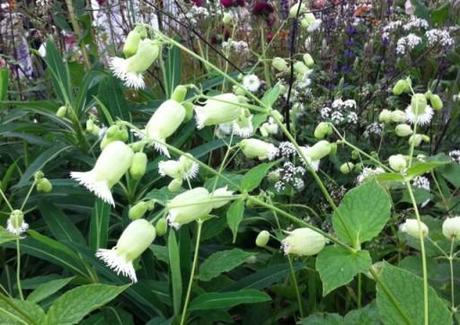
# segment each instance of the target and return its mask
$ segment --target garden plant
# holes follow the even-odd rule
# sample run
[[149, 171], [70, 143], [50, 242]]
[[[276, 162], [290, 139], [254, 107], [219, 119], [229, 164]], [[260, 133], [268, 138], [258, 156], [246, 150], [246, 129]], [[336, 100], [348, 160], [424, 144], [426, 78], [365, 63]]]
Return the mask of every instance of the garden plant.
[[49, 0], [25, 1], [1, 0], [0, 17], [0, 324], [60, 325], [65, 324], [389, 324], [460, 324], [460, 2], [456, 0], [277, 0]]

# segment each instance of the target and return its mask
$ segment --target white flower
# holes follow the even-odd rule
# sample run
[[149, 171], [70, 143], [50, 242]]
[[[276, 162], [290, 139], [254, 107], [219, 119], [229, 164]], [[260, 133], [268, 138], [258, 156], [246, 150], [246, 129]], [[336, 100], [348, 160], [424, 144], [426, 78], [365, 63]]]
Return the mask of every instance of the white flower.
[[327, 240], [324, 236], [317, 232], [311, 229], [307, 228], [298, 228], [290, 232], [288, 232], [288, 236], [282, 240], [282, 249], [286, 255], [290, 254], [300, 256], [310, 256], [318, 254], [325, 246], [327, 242]]
[[11, 233], [15, 235], [19, 236], [26, 232], [28, 230], [29, 226], [24, 220], [24, 215], [22, 211], [20, 210], [13, 210], [7, 220], [7, 226], [6, 230]]
[[449, 152], [449, 156], [450, 156], [452, 160], [460, 164], [460, 150], [454, 150]]
[[233, 133], [243, 138], [247, 138], [253, 135], [254, 132], [254, 128], [252, 123], [253, 115], [246, 109], [244, 109], [238, 119], [234, 120], [232, 124], [233, 129]]
[[252, 139], [245, 139], [240, 142], [239, 146], [245, 156], [250, 159], [256, 158], [260, 160], [272, 160], [276, 157], [278, 153], [278, 149], [273, 144], [256, 139], [250, 138]]
[[[419, 224], [418, 220], [414, 219], [407, 219], [404, 223], [399, 226], [400, 231], [406, 233], [410, 236], [415, 238], [419, 238]], [[420, 221], [420, 226], [422, 233], [422, 237], [427, 237], [429, 232], [429, 228], [424, 223]]]
[[158, 163], [159, 174], [162, 176], [168, 176], [174, 179], [181, 179], [185, 180], [188, 179], [192, 179], [197, 176], [199, 168], [198, 164], [190, 158], [191, 154], [181, 155], [177, 161], [175, 160], [162, 161]]
[[424, 110], [423, 112], [415, 113], [411, 105], [410, 105], [406, 108], [405, 112], [406, 112], [407, 121], [411, 123], [412, 124], [417, 124], [422, 126], [430, 123], [432, 119], [434, 112], [431, 106], [427, 105]]
[[141, 255], [151, 244], [155, 238], [156, 234], [154, 226], [149, 222], [144, 219], [138, 219], [131, 222], [121, 235], [117, 242], [117, 245], [111, 249], [98, 249], [96, 256], [102, 260], [113, 270], [117, 273], [130, 278], [133, 283], [137, 282], [136, 274], [133, 265], [133, 261]]
[[242, 81], [243, 87], [247, 90], [251, 92], [256, 92], [259, 88], [261, 84], [260, 80], [259, 79], [255, 74], [250, 74], [252, 75], [247, 75], [243, 77]]
[[121, 141], [113, 141], [106, 146], [99, 156], [92, 170], [85, 172], [71, 172], [71, 178], [77, 180], [78, 182], [104, 201], [114, 206], [114, 201], [112, 196], [111, 189], [129, 169], [131, 165], [134, 153], [130, 147]]
[[232, 191], [228, 190], [227, 186], [223, 187], [222, 187], [215, 190], [210, 194], [210, 199], [211, 197], [213, 207], [211, 208], [215, 209], [219, 208], [227, 204], [230, 200], [233, 195], [234, 191]]
[[382, 168], [378, 167], [374, 169], [373, 168], [365, 167], [364, 167], [361, 173], [357, 178], [357, 183], [361, 183], [365, 180], [370, 177], [373, 177], [377, 175], [381, 174], [385, 172]]
[[239, 103], [239, 98], [235, 95], [231, 93], [225, 93], [209, 98], [204, 106], [195, 106], [194, 108], [196, 115], [197, 128], [202, 129], [203, 127], [225, 123], [232, 122], [238, 118], [242, 114], [242, 109]]
[[447, 239], [452, 240], [456, 240], [460, 239], [460, 216], [455, 216], [457, 217], [448, 218], [443, 222], [442, 229], [443, 234]]

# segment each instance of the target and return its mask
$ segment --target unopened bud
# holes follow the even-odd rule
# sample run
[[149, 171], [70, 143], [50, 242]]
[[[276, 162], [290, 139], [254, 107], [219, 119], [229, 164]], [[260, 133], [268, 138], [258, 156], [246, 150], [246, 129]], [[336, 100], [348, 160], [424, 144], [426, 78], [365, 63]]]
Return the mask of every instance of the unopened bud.
[[259, 233], [256, 238], [256, 246], [261, 247], [266, 247], [266, 246], [268, 243], [270, 238], [270, 234], [268, 231], [264, 230], [260, 232]]

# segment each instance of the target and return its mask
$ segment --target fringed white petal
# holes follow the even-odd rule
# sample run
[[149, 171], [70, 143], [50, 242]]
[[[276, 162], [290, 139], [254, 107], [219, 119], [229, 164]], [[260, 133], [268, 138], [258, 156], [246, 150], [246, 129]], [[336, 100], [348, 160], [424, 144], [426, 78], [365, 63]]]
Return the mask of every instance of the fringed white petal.
[[206, 115], [204, 111], [200, 106], [196, 106], [195, 109], [195, 117], [197, 128], [197, 129], [201, 129], [205, 126], [206, 120]]
[[121, 274], [126, 277], [130, 278], [133, 283], [137, 282], [136, 274], [133, 266], [132, 261], [127, 261], [124, 257], [120, 256], [115, 248], [111, 249], [98, 249], [95, 256], [104, 261], [109, 268], [116, 272], [117, 275]]
[[238, 121], [234, 121], [233, 124], [233, 130], [234, 134], [238, 135], [238, 136], [243, 138], [247, 138], [253, 135], [254, 131], [253, 125], [252, 124], [250, 120], [246, 125], [238, 123]]
[[15, 235], [19, 236], [26, 232], [28, 230], [29, 226], [26, 222], [23, 222], [18, 228], [14, 227], [9, 218], [7, 221], [7, 226], [6, 230], [11, 233]]
[[118, 57], [112, 57], [109, 62], [109, 66], [115, 76], [120, 79], [124, 82], [125, 86], [136, 89], [141, 89], [145, 87], [145, 85], [142, 74], [128, 71], [128, 63], [127, 59], [125, 59]]
[[170, 158], [170, 155], [168, 150], [164, 143], [165, 143], [165, 139], [155, 139], [153, 145], [155, 149], [169, 158]]
[[190, 165], [192, 166], [186, 171], [185, 170], [184, 179], [190, 180], [196, 177], [198, 173], [199, 169], [199, 167], [198, 163], [194, 162]]
[[104, 201], [114, 206], [115, 205], [112, 194], [109, 187], [107, 182], [102, 180], [100, 181], [95, 180], [95, 176], [93, 172], [89, 171], [90, 172], [71, 172], [71, 178], [77, 181], [86, 188]]
[[143, 77], [143, 75], [139, 73], [129, 72], [127, 73], [126, 74], [124, 79], [124, 84], [128, 87], [136, 89], [141, 89], [145, 88], [145, 83]]
[[168, 225], [177, 230], [179, 229], [181, 225], [179, 223], [175, 222], [175, 215], [173, 211], [170, 211], [170, 212], [166, 218]]
[[413, 124], [417, 123], [417, 124], [422, 126], [430, 123], [432, 119], [434, 113], [432, 108], [430, 107], [432, 106], [427, 105], [425, 109], [425, 112], [420, 114], [415, 114], [412, 110], [411, 105], [410, 105], [405, 109], [407, 121]]

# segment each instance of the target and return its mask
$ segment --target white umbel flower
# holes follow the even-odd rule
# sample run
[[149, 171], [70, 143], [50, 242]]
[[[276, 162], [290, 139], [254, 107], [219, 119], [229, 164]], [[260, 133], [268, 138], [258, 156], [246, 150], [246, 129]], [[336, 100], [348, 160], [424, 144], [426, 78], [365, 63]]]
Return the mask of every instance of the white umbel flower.
[[247, 90], [251, 92], [257, 92], [257, 91], [260, 87], [261, 83], [260, 79], [254, 74], [250, 74], [252, 75], [247, 75], [243, 77], [242, 81], [243, 87]]
[[131, 222], [121, 235], [117, 242], [117, 245], [111, 249], [98, 249], [96, 256], [106, 263], [109, 267], [117, 273], [130, 278], [133, 283], [137, 283], [137, 276], [133, 265], [133, 261], [140, 256], [151, 244], [155, 238], [156, 235], [155, 228], [152, 224], [144, 219], [138, 219]]
[[167, 100], [160, 105], [151, 117], [146, 125], [145, 130], [148, 139], [150, 139], [156, 150], [160, 151], [168, 157], [170, 156], [167, 148], [165, 145], [166, 139], [172, 135], [177, 130], [184, 120], [186, 116], [186, 110], [181, 104], [174, 100]]
[[92, 170], [85, 172], [78, 172], [72, 171], [70, 175], [74, 179], [104, 201], [114, 206], [114, 201], [112, 196], [111, 189], [130, 168], [134, 153], [130, 147], [121, 141], [113, 141], [106, 146], [99, 156]]
[[29, 226], [24, 220], [24, 215], [22, 211], [20, 210], [13, 210], [10, 215], [7, 221], [7, 226], [6, 230], [11, 233], [15, 235], [19, 236], [26, 232], [28, 230]]

